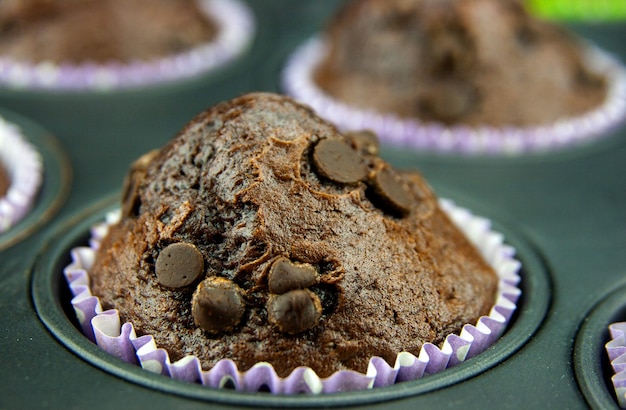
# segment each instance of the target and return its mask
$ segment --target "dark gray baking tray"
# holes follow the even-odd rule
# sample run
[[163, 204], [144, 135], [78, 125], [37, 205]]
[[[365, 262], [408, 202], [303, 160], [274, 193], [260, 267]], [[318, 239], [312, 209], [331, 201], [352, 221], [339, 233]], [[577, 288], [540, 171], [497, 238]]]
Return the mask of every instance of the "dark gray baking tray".
[[[49, 220], [0, 252], [0, 350], [3, 360], [0, 370], [0, 409], [41, 408], [173, 408], [294, 407], [415, 408], [420, 407], [480, 409], [487, 407], [510, 408], [606, 408], [617, 407], [608, 384], [609, 370], [602, 347], [608, 337], [607, 322], [626, 318], [626, 130], [624, 126], [597, 142], [557, 152], [516, 158], [462, 158], [385, 148], [382, 154], [397, 167], [420, 169], [439, 194], [492, 220], [518, 250], [524, 264], [521, 307], [505, 336], [485, 353], [443, 374], [371, 392], [315, 397], [272, 397], [265, 394], [246, 395], [227, 391], [210, 391], [153, 375], [110, 358], [86, 341], [73, 326], [60, 270], [67, 259], [66, 249], [84, 240], [88, 226], [114, 205], [129, 163], [139, 155], [166, 142], [192, 115], [217, 102], [253, 90], [279, 91], [279, 73], [285, 59], [295, 47], [318, 30], [341, 1], [248, 1], [258, 17], [259, 33], [251, 51], [225, 70], [179, 83], [103, 95], [83, 94], [60, 94], [0, 90], [0, 106], [31, 120], [55, 136], [67, 158], [62, 161], [73, 170], [74, 180], [62, 208]], [[626, 60], [626, 23], [574, 25], [573, 30]]]

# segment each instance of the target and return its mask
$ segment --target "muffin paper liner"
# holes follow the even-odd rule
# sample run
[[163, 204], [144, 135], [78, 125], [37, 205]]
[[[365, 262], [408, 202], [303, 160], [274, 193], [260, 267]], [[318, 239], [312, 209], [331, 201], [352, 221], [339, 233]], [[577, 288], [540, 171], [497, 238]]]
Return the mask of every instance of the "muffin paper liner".
[[618, 322], [610, 325], [609, 330], [612, 340], [608, 342], [605, 346], [614, 374], [611, 378], [619, 405], [622, 408], [626, 408], [626, 322]]
[[402, 147], [409, 147], [417, 150], [470, 155], [515, 155], [552, 150], [598, 138], [615, 128], [626, 118], [626, 71], [616, 58], [590, 44], [585, 44], [583, 48], [588, 65], [596, 72], [606, 75], [608, 82], [607, 98], [600, 106], [579, 116], [561, 119], [551, 124], [524, 127], [504, 126], [480, 126], [474, 127], [463, 125], [448, 126], [434, 122], [428, 122], [352, 107], [333, 98], [317, 86], [312, 75], [317, 65], [326, 54], [327, 46], [323, 37], [313, 37], [298, 48], [288, 59], [282, 74], [282, 87], [287, 94], [309, 105], [321, 116], [332, 122], [341, 130], [357, 130], [368, 129], [378, 134], [381, 142]]
[[4, 233], [24, 217], [32, 207], [41, 186], [43, 169], [41, 156], [31, 144], [26, 140], [18, 126], [0, 118], [0, 165], [5, 169], [10, 181], [6, 194], [0, 198], [0, 234]]
[[237, 0], [198, 0], [202, 10], [208, 15], [212, 17], [218, 26], [218, 32], [213, 41], [195, 47], [183, 53], [147, 61], [115, 62], [101, 64], [93, 63], [83, 63], [79, 64], [65, 63], [58, 64], [48, 61], [37, 63], [27, 63], [0, 56], [0, 85], [13, 88], [53, 90], [60, 91], [101, 91], [150, 85], [194, 76], [220, 68], [241, 55], [250, 44], [255, 30], [255, 22], [252, 13], [245, 4]]
[[131, 323], [122, 324], [117, 310], [103, 311], [98, 298], [92, 295], [89, 286], [89, 270], [94, 263], [95, 253], [108, 231], [108, 227], [119, 219], [119, 211], [108, 213], [105, 222], [92, 227], [89, 247], [78, 247], [71, 250], [72, 263], [63, 270], [74, 297], [71, 301], [85, 336], [104, 350], [126, 362], [138, 364], [145, 369], [155, 373], [216, 388], [227, 387], [242, 391], [255, 392], [266, 388], [275, 394], [311, 393], [315, 394], [359, 390], [386, 386], [440, 372], [482, 352], [500, 337], [513, 313], [521, 292], [518, 286], [521, 263], [514, 258], [515, 249], [504, 243], [503, 235], [491, 230], [490, 221], [484, 218], [475, 216], [466, 209], [458, 207], [451, 201], [442, 199], [439, 204], [455, 223], [477, 247], [486, 260], [498, 274], [499, 282], [497, 299], [489, 314], [480, 318], [475, 325], [466, 324], [459, 335], [450, 334], [440, 347], [430, 343], [424, 344], [418, 356], [405, 352], [399, 352], [393, 367], [381, 358], [371, 357], [366, 374], [350, 370], [338, 371], [326, 378], [319, 378], [311, 368], [301, 367], [294, 369], [290, 375], [284, 378], [279, 377], [269, 363], [259, 362], [247, 371], [239, 371], [233, 360], [221, 359], [210, 371], [202, 370], [199, 360], [194, 356], [187, 356], [172, 364], [166, 351], [157, 347], [153, 337], [148, 335], [138, 337]]

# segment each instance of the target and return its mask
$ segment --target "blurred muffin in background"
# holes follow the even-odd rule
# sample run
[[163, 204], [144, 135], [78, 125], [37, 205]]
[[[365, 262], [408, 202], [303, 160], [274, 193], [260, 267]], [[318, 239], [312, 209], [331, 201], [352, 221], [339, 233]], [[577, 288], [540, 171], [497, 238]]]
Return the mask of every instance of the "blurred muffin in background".
[[0, 117], [0, 236], [25, 217], [33, 206], [39, 193], [43, 177], [43, 166], [41, 156], [34, 146], [28, 141], [18, 126]]
[[119, 0], [3, 0], [0, 4], [0, 84], [11, 87], [27, 87], [53, 89], [101, 89], [138, 86], [192, 76], [221, 67], [242, 53], [249, 44], [254, 27], [252, 16], [244, 5], [234, 0], [138, 0], [130, 2]]
[[520, 0], [353, 0], [345, 5], [332, 19], [325, 33], [299, 49], [289, 61], [285, 74], [285, 88], [288, 93], [313, 106], [320, 114], [346, 129], [371, 128], [386, 142], [445, 151], [490, 153], [521, 152], [559, 146], [604, 130], [622, 118], [624, 110], [624, 74], [617, 63], [558, 27], [530, 17]]

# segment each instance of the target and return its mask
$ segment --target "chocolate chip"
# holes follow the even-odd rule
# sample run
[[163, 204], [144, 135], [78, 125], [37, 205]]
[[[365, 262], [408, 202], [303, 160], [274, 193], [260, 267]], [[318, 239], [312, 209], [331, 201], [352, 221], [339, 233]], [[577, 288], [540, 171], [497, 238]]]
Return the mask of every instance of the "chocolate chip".
[[313, 162], [319, 174], [335, 182], [346, 184], [355, 183], [366, 178], [368, 170], [364, 158], [347, 143], [342, 140], [336, 139], [322, 139], [315, 147], [313, 151]]
[[161, 150], [155, 149], [146, 153], [141, 156], [136, 160], [135, 160], [131, 166], [131, 171], [145, 171], [158, 155]]
[[537, 42], [538, 38], [537, 34], [533, 30], [529, 25], [521, 25], [515, 32], [515, 36], [519, 45], [525, 48], [532, 46], [533, 44]]
[[155, 159], [159, 152], [158, 150], [153, 150], [139, 157], [131, 166], [129, 173], [125, 179], [124, 182], [122, 198], [122, 216], [127, 217], [131, 217], [138, 214], [140, 203], [139, 192], [138, 194], [139, 187], [145, 176], [146, 171], [150, 163]]
[[430, 116], [446, 124], [458, 122], [462, 117], [467, 115], [475, 108], [478, 95], [473, 85], [461, 80], [446, 79], [446, 81], [440, 83], [423, 93], [418, 103], [420, 109]]
[[138, 191], [139, 190], [139, 186], [144, 175], [129, 174], [125, 180], [124, 184], [122, 200], [122, 217], [130, 217], [137, 216], [138, 214], [141, 202]]
[[274, 262], [270, 268], [268, 276], [268, 285], [270, 293], [278, 294], [282, 294], [295, 289], [302, 289], [312, 285], [316, 282], [317, 273], [314, 267], [309, 264], [297, 264], [282, 256]]
[[305, 289], [293, 290], [281, 295], [275, 295], [271, 296], [268, 302], [268, 320], [277, 327], [279, 331], [292, 334], [298, 333], [312, 328], [317, 325], [321, 316], [322, 308], [321, 303], [317, 295], [310, 291]]
[[470, 67], [474, 64], [476, 57], [475, 47], [472, 40], [472, 37], [465, 28], [457, 24], [453, 24], [446, 29], [431, 33], [435, 41], [431, 44], [437, 44], [431, 50], [431, 54], [429, 58], [433, 67], [433, 71], [439, 76], [445, 76], [464, 73]]
[[370, 182], [372, 186], [374, 196], [373, 201], [375, 205], [386, 211], [399, 214], [401, 216], [407, 215], [410, 211], [414, 201], [405, 188], [400, 179], [393, 169], [389, 167], [385, 167], [376, 171], [372, 177]]
[[208, 333], [215, 334], [231, 330], [240, 322], [245, 310], [245, 302], [242, 295], [242, 290], [233, 282], [225, 278], [219, 277], [210, 277], [202, 281], [194, 293], [192, 299], [192, 314], [195, 324]]
[[2, 163], [0, 163], [0, 197], [3, 197], [8, 191], [11, 181], [7, 171], [5, 169]]
[[378, 138], [375, 133], [367, 130], [363, 130], [361, 131], [348, 132], [344, 134], [344, 135], [351, 140], [354, 149], [365, 154], [372, 155], [379, 155], [380, 144]]
[[169, 245], [160, 252], [156, 260], [155, 269], [157, 280], [161, 285], [171, 288], [179, 288], [187, 286], [194, 282], [204, 271], [204, 263], [203, 256], [194, 245], [186, 243], [175, 243]]

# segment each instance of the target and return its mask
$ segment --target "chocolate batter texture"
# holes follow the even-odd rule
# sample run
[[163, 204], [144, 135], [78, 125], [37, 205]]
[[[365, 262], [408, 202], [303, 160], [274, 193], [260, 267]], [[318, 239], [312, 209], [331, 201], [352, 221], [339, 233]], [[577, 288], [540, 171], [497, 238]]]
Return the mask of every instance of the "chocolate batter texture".
[[607, 92], [606, 78], [589, 70], [582, 56], [582, 47], [573, 37], [550, 23], [534, 19], [525, 11], [521, 0], [353, 0], [345, 5], [330, 23], [326, 35], [329, 51], [315, 72], [315, 82], [329, 95], [354, 107], [447, 124], [526, 126], [551, 123], [560, 118], [576, 116], [596, 107], [605, 99]]
[[[418, 173], [397, 171], [376, 155], [377, 145], [370, 134], [340, 134], [333, 126], [317, 117], [310, 109], [282, 96], [257, 92], [218, 105], [198, 115], [161, 150], [149, 153], [133, 165], [124, 190], [121, 222], [113, 226], [100, 247], [90, 274], [94, 294], [100, 297], [105, 308], [118, 308], [123, 319], [134, 324], [138, 334], [154, 334], [157, 345], [169, 351], [172, 361], [193, 353], [207, 370], [223, 357], [233, 359], [242, 371], [261, 361], [270, 362], [282, 377], [298, 366], [309, 366], [323, 377], [345, 368], [365, 372], [371, 356], [380, 356], [393, 365], [398, 352], [407, 351], [417, 354], [424, 342], [441, 343], [447, 335], [488, 313], [495, 300], [498, 277], [438, 206], [434, 193]], [[203, 271], [192, 284], [180, 287], [161, 283], [161, 257], [172, 254], [172, 244], [186, 244], [180, 254], [202, 254]]]
[[0, 55], [21, 61], [35, 63], [46, 61], [78, 63], [92, 62], [103, 63], [114, 61], [129, 62], [133, 60], [149, 60], [186, 51], [199, 44], [211, 41], [217, 32], [216, 24], [202, 12], [196, 1], [182, 0], [1, 0], [0, 5]]

